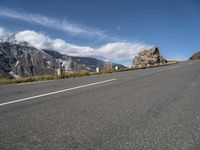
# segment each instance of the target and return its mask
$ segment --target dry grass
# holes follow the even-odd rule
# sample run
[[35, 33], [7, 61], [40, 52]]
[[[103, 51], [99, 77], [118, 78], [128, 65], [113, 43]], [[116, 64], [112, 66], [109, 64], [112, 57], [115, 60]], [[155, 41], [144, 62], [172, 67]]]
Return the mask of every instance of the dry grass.
[[59, 76], [55, 74], [41, 76], [37, 76], [25, 77], [17, 79], [10, 79], [0, 78], [0, 84], [5, 84], [18, 83], [33, 82], [42, 81], [49, 80], [53, 80], [66, 78], [70, 78], [79, 77], [92, 75], [95, 73], [91, 73], [87, 71], [78, 71], [80, 72], [67, 73], [63, 73], [62, 76]]
[[[76, 72], [68, 73], [63, 73], [62, 76], [59, 76], [55, 74], [40, 76], [36, 76], [28, 77], [17, 79], [6, 79], [1, 77], [0, 80], [0, 85], [3, 84], [20, 83], [31, 82], [42, 81], [49, 80], [53, 80], [67, 78], [71, 78], [87, 76], [101, 74], [111, 73], [116, 72], [127, 71], [140, 69], [142, 68], [124, 68], [122, 69], [118, 69], [120, 70], [116, 71], [113, 69], [105, 69], [100, 71], [99, 73], [86, 71], [84, 70]], [[173, 64], [166, 64], [164, 65], [155, 66], [145, 67], [147, 68], [158, 67], [171, 65]]]

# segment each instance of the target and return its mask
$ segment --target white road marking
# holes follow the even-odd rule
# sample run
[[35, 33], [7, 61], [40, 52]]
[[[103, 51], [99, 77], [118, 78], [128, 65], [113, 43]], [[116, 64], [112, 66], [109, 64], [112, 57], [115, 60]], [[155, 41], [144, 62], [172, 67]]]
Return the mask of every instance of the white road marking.
[[54, 81], [55, 80], [48, 80], [46, 81], [41, 81], [31, 82], [21, 83], [15, 84], [18, 85], [22, 85], [33, 84], [42, 83]]
[[100, 84], [109, 82], [117, 80], [118, 79], [108, 79], [110, 80], [99, 81], [101, 82], [96, 82], [84, 85], [74, 87], [70, 88], [57, 91], [47, 93], [43, 94], [30, 97], [20, 99], [16, 100], [3, 103], [0, 104], [0, 106], [8, 105], [11, 104], [20, 102], [29, 100], [38, 98], [43, 97], [50, 95], [56, 94], [64, 92], [73, 90], [87, 87]]
[[173, 69], [180, 68], [180, 66], [176, 66], [168, 68], [169, 69]]

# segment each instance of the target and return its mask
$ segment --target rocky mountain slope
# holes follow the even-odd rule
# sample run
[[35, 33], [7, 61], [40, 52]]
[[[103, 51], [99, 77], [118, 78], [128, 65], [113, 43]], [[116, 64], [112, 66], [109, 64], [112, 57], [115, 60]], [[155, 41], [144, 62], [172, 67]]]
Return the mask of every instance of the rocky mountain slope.
[[46, 50], [42, 50], [46, 53], [53, 57], [62, 62], [65, 67], [65, 70], [86, 70], [95, 71], [97, 67], [104, 69], [107, 68], [111, 67], [110, 64], [113, 67], [118, 66], [120, 68], [124, 68], [126, 67], [120, 64], [113, 63], [111, 64], [111, 62], [107, 62], [93, 58], [89, 57], [80, 57], [70, 56], [64, 55], [58, 52], [54, 51]]
[[190, 60], [200, 60], [200, 52], [198, 52], [194, 54], [190, 57]]
[[39, 75], [53, 73], [58, 66], [55, 59], [42, 51], [32, 47], [25, 46], [14, 44], [13, 44], [6, 42], [2, 42], [4, 43], [0, 43], [0, 68], [1, 76], [13, 77], [18, 78], [16, 77], [21, 77]]
[[133, 62], [133, 66], [138, 67], [144, 67], [153, 65], [166, 64], [167, 62], [167, 60], [163, 57], [160, 55], [160, 52], [158, 48], [156, 47], [157, 48], [148, 49], [150, 50], [145, 50], [139, 53], [138, 56], [135, 57]]
[[[61, 62], [65, 71], [73, 71], [86, 70], [95, 71], [96, 66], [97, 67], [104, 68], [108, 67], [110, 63], [93, 58], [81, 57], [73, 57], [61, 54], [58, 52], [46, 50], [40, 50], [33, 47], [29, 47], [27, 43], [23, 43], [17, 44], [6, 41], [1, 41], [0, 44], [0, 76], [4, 77], [15, 78], [32, 76], [39, 75], [44, 75], [54, 73], [59, 69], [60, 65]], [[117, 65], [120, 67], [124, 67], [123, 65], [115, 64], [113, 64], [113, 66]]]

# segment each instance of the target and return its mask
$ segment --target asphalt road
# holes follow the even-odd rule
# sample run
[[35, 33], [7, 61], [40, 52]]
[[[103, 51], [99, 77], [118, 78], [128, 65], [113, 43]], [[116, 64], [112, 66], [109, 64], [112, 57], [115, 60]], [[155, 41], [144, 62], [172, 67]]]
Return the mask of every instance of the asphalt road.
[[86, 150], [98, 150], [102, 149], [107, 150], [117, 149], [134, 150], [200, 150], [200, 61], [195, 62], [186, 62], [175, 65], [163, 67], [101, 75], [36, 83], [20, 84], [4, 85], [0, 86], [0, 150], [71, 150], [75, 149]]

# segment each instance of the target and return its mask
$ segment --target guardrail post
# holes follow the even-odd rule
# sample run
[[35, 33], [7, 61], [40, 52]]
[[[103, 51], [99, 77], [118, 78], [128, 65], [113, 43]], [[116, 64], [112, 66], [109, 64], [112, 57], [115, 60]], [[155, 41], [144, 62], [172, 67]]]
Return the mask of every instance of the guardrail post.
[[115, 70], [118, 71], [119, 69], [119, 67], [117, 66], [115, 66]]
[[100, 73], [100, 68], [98, 66], [96, 69], [96, 73]]

